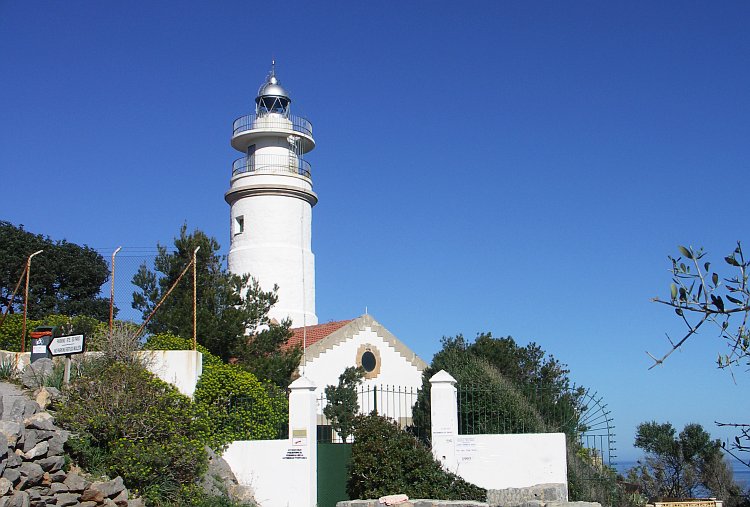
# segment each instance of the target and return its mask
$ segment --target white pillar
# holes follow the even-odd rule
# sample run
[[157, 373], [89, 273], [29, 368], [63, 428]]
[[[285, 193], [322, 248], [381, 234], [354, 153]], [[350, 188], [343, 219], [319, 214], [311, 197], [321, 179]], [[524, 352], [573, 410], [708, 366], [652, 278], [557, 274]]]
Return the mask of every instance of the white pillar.
[[432, 449], [434, 457], [441, 462], [445, 468], [454, 472], [457, 466], [455, 448], [458, 435], [458, 422], [456, 381], [446, 370], [442, 370], [430, 378], [431, 388], [431, 396], [430, 400], [431, 414]]
[[312, 381], [305, 377], [300, 377], [289, 386], [290, 391], [289, 400], [289, 443], [294, 448], [299, 448], [305, 459], [299, 461], [306, 465], [306, 469], [300, 482], [296, 483], [293, 487], [298, 488], [303, 501], [294, 504], [298, 507], [315, 507], [317, 503], [317, 414], [315, 390], [316, 386]]

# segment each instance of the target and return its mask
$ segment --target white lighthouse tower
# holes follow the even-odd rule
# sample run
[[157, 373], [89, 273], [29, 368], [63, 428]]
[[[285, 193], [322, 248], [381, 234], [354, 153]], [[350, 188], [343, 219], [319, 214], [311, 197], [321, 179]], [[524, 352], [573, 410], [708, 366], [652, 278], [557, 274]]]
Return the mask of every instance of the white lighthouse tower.
[[230, 187], [224, 198], [230, 206], [231, 224], [231, 245], [228, 257], [228, 271], [237, 274], [249, 274], [258, 280], [263, 290], [269, 290], [276, 284], [279, 288], [279, 300], [268, 315], [278, 321], [288, 318], [292, 319], [292, 328], [318, 324], [315, 309], [315, 281], [314, 258], [311, 248], [312, 207], [318, 202], [312, 187], [310, 164], [302, 157], [315, 147], [311, 124], [307, 119], [290, 114], [291, 98], [275, 76], [275, 62], [270, 73], [258, 92], [254, 114], [243, 116], [234, 121], [231, 145], [243, 155], [233, 163]]

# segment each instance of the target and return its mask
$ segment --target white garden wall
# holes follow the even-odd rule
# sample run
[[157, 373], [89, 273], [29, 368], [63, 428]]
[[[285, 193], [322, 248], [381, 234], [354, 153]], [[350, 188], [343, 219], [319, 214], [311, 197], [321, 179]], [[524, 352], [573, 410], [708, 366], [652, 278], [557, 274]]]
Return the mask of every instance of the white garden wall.
[[309, 468], [316, 465], [311, 463], [307, 446], [297, 447], [291, 445], [291, 439], [279, 440], [234, 441], [221, 456], [226, 460], [240, 484], [252, 487], [256, 501], [263, 507], [285, 507], [290, 506], [313, 507], [309, 500], [312, 494], [311, 481], [307, 480]]
[[455, 462], [445, 464], [446, 468], [472, 483], [487, 489], [519, 488], [551, 483], [567, 485], [566, 445], [565, 436], [562, 432], [539, 434], [471, 435], [459, 435], [456, 440], [455, 451]]
[[[193, 397], [198, 379], [202, 373], [202, 354], [196, 351], [174, 350], [161, 350], [159, 351], [140, 351], [135, 353], [143, 358], [149, 370], [163, 380], [177, 387], [180, 393]], [[22, 353], [18, 352], [0, 351], [0, 361], [13, 361], [19, 371], [23, 371], [29, 363], [30, 357], [30, 352]], [[82, 356], [97, 356], [99, 352], [85, 352]], [[77, 355], [73, 358], [81, 356]]]
[[432, 448], [433, 454], [446, 468], [472, 483], [488, 489], [524, 488], [542, 484], [564, 484], [567, 491], [567, 472], [566, 439], [563, 433], [510, 434], [498, 435], [458, 435], [458, 415], [456, 383], [455, 379], [442, 369], [431, 378], [431, 404]]

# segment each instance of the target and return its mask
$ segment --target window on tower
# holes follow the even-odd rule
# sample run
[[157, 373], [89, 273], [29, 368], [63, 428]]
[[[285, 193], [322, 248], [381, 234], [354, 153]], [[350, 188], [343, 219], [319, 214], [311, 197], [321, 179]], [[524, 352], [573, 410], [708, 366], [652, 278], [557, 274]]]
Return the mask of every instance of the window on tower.
[[244, 231], [244, 216], [237, 216], [235, 219], [235, 226], [234, 235], [238, 235], [243, 233]]

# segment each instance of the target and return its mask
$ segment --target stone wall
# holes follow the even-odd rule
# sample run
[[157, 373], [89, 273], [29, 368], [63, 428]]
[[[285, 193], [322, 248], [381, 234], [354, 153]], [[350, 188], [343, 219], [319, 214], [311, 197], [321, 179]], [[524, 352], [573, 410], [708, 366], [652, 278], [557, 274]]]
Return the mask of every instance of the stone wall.
[[65, 463], [63, 448], [69, 433], [57, 427], [51, 414], [41, 410], [39, 404], [26, 397], [20, 390], [9, 384], [1, 384], [0, 389], [0, 476], [0, 507], [45, 507], [50, 505], [92, 507], [102, 506], [115, 507], [141, 507], [144, 503], [139, 499], [130, 499], [121, 477], [106, 481], [92, 481], [73, 470], [67, 472], [63, 470]]

